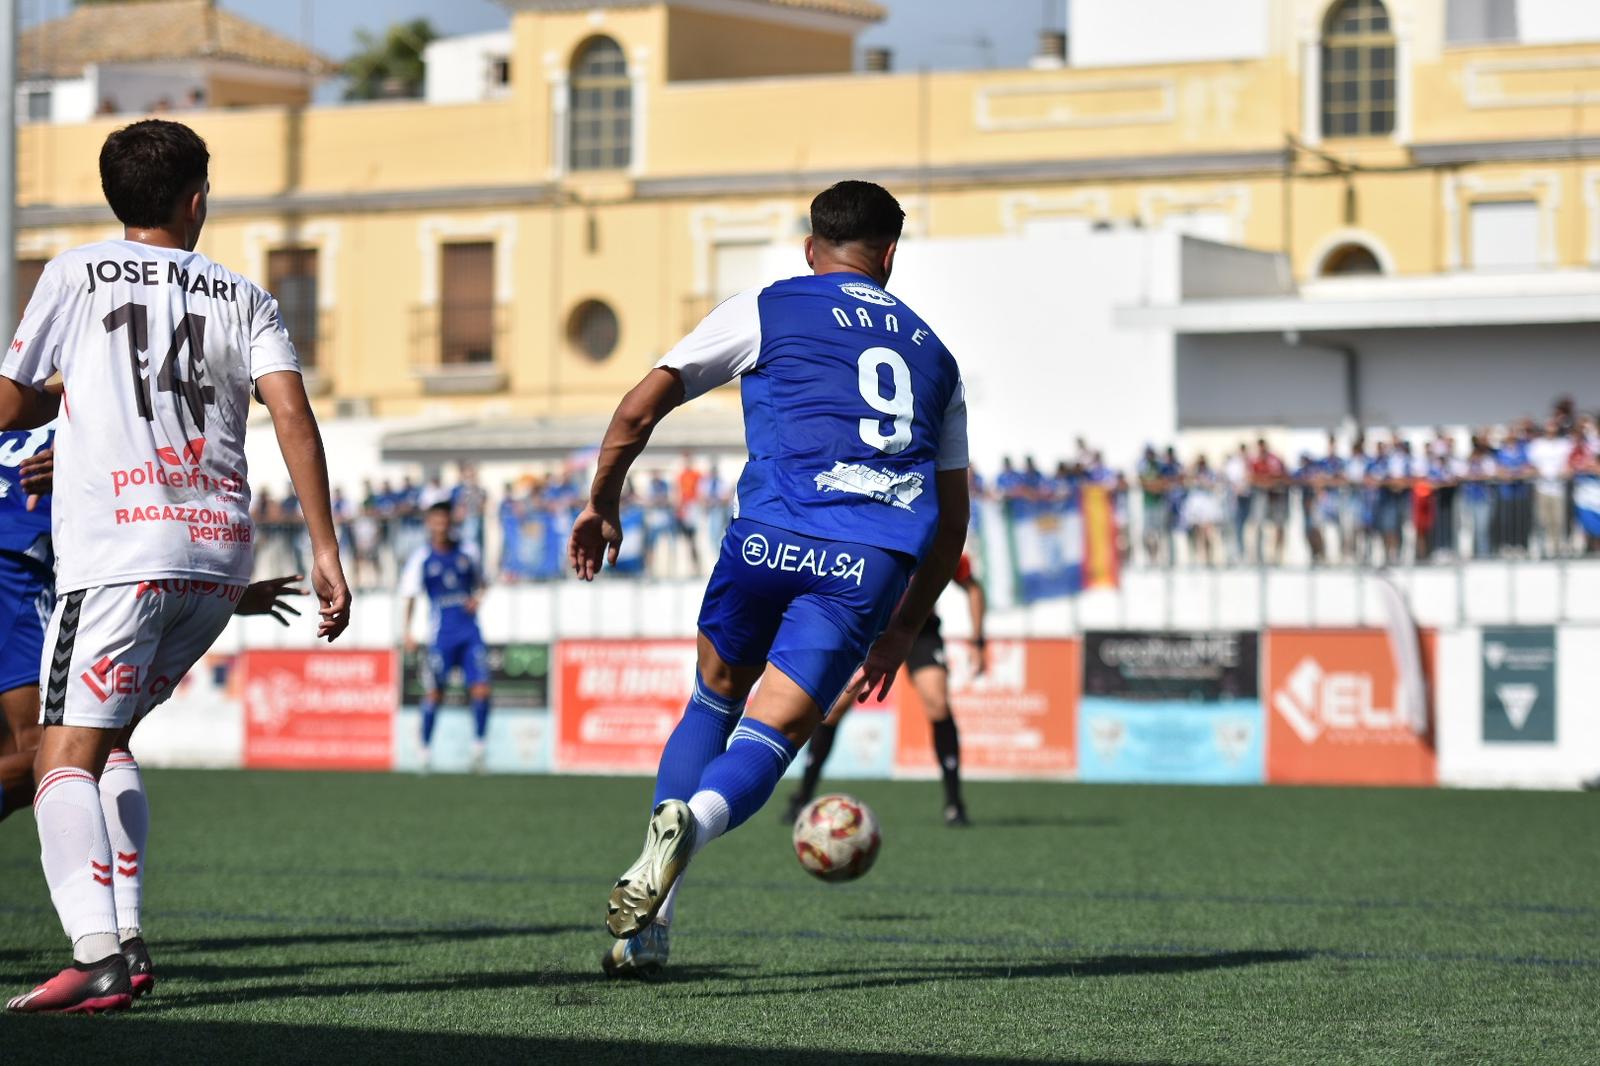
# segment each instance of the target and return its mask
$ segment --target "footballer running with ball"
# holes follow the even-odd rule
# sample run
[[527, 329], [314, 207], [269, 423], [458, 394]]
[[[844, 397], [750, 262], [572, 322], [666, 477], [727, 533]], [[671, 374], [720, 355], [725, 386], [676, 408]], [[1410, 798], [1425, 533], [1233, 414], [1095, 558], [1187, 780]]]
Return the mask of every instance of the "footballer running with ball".
[[575, 521], [568, 553], [577, 576], [590, 581], [617, 556], [622, 537], [619, 505], [628, 471], [660, 421], [676, 407], [737, 378], [741, 383], [748, 460], [737, 485], [737, 508], [705, 595], [698, 623], [698, 674], [691, 699], [662, 752], [644, 851], [615, 884], [607, 905], [607, 927], [617, 941], [601, 960], [607, 973], [620, 976], [649, 972], [665, 964], [674, 903], [684, 870], [700, 849], [755, 815], [833, 702], [853, 683], [861, 684], [860, 699], [883, 698], [960, 559], [969, 519], [965, 393], [955, 359], [923, 320], [887, 290], [905, 215], [895, 198], [877, 184], [845, 180], [814, 198], [805, 254], [813, 273], [736, 295], [717, 307], [622, 400], [604, 437], [588, 505]]

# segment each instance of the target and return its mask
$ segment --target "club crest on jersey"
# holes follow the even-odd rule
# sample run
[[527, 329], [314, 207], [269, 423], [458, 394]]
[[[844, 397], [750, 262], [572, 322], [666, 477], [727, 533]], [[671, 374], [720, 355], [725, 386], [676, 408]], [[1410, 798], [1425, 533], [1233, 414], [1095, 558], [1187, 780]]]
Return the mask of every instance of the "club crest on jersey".
[[886, 470], [874, 470], [862, 464], [836, 462], [831, 470], [817, 474], [814, 479], [817, 489], [824, 492], [836, 491], [859, 495], [909, 511], [913, 511], [911, 504], [923, 493], [924, 475], [918, 472], [898, 473]]
[[897, 306], [897, 302], [893, 297], [874, 285], [858, 282], [852, 282], [840, 285], [841, 291], [863, 302], [885, 307]]

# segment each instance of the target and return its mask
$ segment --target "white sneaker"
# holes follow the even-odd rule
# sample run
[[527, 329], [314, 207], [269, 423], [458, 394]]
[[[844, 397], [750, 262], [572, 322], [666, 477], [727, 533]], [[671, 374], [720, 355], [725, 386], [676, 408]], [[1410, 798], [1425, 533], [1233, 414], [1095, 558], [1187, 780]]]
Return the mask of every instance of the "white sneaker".
[[654, 808], [648, 829], [645, 846], [638, 859], [617, 881], [610, 895], [607, 911], [607, 926], [612, 935], [620, 939], [630, 938], [650, 926], [671, 888], [688, 864], [696, 834], [696, 822], [687, 804], [681, 800], [665, 800]]
[[617, 940], [601, 957], [602, 970], [611, 978], [639, 978], [651, 976], [660, 971], [667, 963], [670, 951], [670, 935], [668, 925], [653, 924], [630, 938]]

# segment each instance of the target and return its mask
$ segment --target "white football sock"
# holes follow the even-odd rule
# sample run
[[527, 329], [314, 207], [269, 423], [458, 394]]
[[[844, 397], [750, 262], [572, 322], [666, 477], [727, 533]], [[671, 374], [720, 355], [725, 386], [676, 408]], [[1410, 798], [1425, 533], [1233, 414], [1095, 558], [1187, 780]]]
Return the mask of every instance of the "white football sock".
[[93, 963], [118, 952], [116, 909], [112, 883], [112, 856], [96, 779], [85, 770], [66, 766], [49, 772], [40, 780], [34, 806], [36, 823], [41, 844], [41, 863], [54, 905], [66, 933], [73, 943], [76, 962]]
[[726, 800], [717, 792], [702, 790], [692, 795], [688, 805], [695, 818], [697, 831], [690, 858], [696, 855], [711, 841], [726, 831], [730, 817], [730, 809]]
[[110, 755], [100, 780], [100, 797], [109, 840], [113, 853], [115, 902], [120, 938], [125, 941], [140, 935], [140, 917], [143, 873], [149, 829], [149, 808], [138, 765], [131, 753], [123, 749], [116, 749]]
[[677, 898], [687, 876], [687, 871], [681, 873], [669, 891], [658, 912], [653, 924], [669, 927], [673, 919]]

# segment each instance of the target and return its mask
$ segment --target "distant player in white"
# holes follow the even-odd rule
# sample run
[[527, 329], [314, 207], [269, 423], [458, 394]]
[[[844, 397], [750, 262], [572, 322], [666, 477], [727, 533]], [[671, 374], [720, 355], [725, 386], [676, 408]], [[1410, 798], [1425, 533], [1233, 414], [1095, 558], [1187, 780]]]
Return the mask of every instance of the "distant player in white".
[[319, 635], [332, 641], [348, 626], [350, 601], [333, 528], [324, 453], [293, 349], [272, 296], [194, 250], [207, 214], [209, 152], [201, 139], [182, 124], [147, 119], [110, 134], [98, 160], [104, 193], [126, 236], [70, 250], [47, 264], [0, 370], [0, 429], [27, 429], [59, 417], [55, 450], [53, 531], [57, 600], [46, 636], [35, 808], [45, 877], [63, 927], [73, 944], [74, 965], [7, 1005], [18, 1012], [89, 1012], [120, 1009], [131, 1005], [130, 962], [149, 971], [139, 927], [138, 882], [148, 828], [147, 806], [103, 801], [100, 779], [115, 751], [120, 759], [136, 722], [165, 699], [232, 618], [251, 574], [254, 541], [243, 439], [252, 389], [269, 410], [313, 543], [312, 585], [320, 603]]

